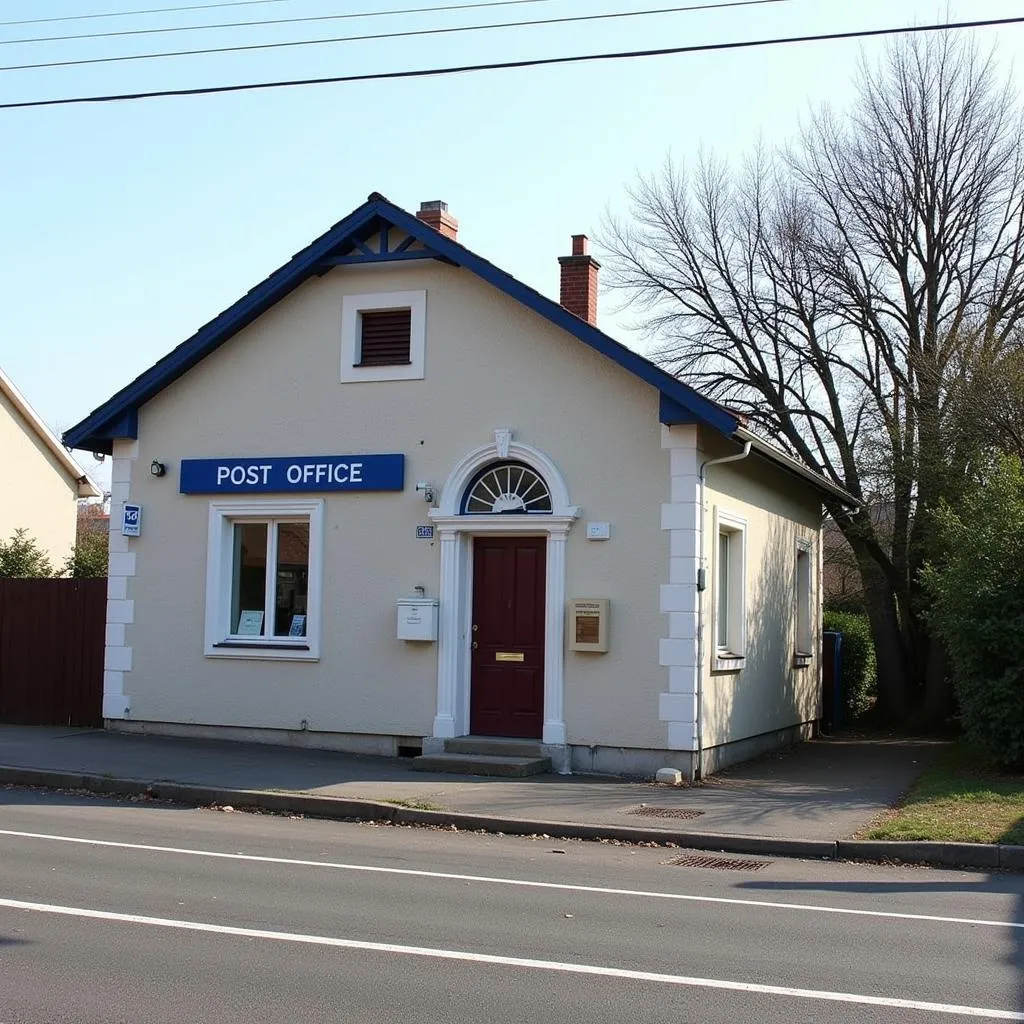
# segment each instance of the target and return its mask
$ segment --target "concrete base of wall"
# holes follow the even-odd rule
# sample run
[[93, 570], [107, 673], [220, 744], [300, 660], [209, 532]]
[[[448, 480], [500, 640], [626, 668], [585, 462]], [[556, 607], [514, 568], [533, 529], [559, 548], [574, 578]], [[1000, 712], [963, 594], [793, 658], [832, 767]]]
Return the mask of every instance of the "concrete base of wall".
[[111, 731], [136, 734], [233, 741], [381, 756], [396, 757], [403, 753], [420, 753], [422, 739], [418, 736], [397, 736], [246, 727], [221, 726], [160, 722], [148, 722], [108, 719], [104, 726]]
[[572, 772], [602, 774], [649, 779], [654, 777], [658, 770], [664, 768], [674, 768], [679, 770], [687, 780], [692, 780], [695, 755], [689, 751], [675, 751], [639, 748], [569, 745], [569, 761]]
[[703, 753], [703, 776], [711, 775], [731, 765], [751, 759], [765, 753], [811, 739], [815, 733], [817, 722], [811, 721], [710, 748], [705, 749]]
[[[569, 746], [570, 765], [572, 772], [606, 774], [630, 777], [653, 778], [659, 769], [670, 768], [679, 770], [687, 782], [692, 782], [695, 775], [697, 756], [696, 751], [675, 751], [637, 748], [594, 746]], [[817, 722], [807, 722], [710, 748], [703, 751], [704, 777], [712, 775], [731, 765], [751, 759], [765, 753], [811, 739], [815, 733]]]

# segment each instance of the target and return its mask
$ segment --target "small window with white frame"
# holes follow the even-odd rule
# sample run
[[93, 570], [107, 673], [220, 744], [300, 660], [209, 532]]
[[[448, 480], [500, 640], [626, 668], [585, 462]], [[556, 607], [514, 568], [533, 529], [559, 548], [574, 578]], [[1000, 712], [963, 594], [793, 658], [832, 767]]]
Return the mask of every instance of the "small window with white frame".
[[205, 653], [209, 656], [311, 660], [319, 658], [323, 501], [319, 500], [229, 501], [210, 504], [207, 575]]
[[346, 295], [342, 300], [341, 383], [423, 379], [425, 375], [426, 291], [408, 291]]
[[717, 509], [715, 519], [715, 586], [714, 625], [715, 650], [712, 668], [716, 671], [737, 671], [745, 665], [746, 603], [745, 543], [746, 521]]
[[796, 550], [795, 571], [795, 591], [796, 603], [795, 626], [795, 665], [800, 666], [809, 664], [813, 658], [812, 607], [813, 581], [812, 560], [812, 548], [809, 542], [798, 541]]

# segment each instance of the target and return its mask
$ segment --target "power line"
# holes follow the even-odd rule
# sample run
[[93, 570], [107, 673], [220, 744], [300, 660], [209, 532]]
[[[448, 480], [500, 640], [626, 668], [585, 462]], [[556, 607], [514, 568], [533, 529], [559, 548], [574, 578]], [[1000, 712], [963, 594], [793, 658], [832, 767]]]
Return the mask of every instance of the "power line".
[[169, 26], [145, 29], [125, 30], [0, 40], [0, 45], [53, 42], [201, 31], [220, 29], [269, 26], [425, 13], [455, 11], [552, 2], [552, 0], [488, 0], [484, 2], [393, 10], [375, 11], [248, 21], [202, 25]]
[[263, 5], [274, 3], [293, 2], [293, 0], [227, 0], [223, 2], [143, 10], [99, 13], [0, 22], [0, 27], [87, 20], [120, 17], [128, 17], [151, 14], [206, 10], [218, 8]]
[[1024, 24], [1024, 17], [1007, 18], [864, 30], [814, 35], [773, 38], [633, 51], [600, 53], [472, 65], [371, 73], [320, 78], [176, 89], [156, 90], [144, 92], [85, 96], [54, 99], [0, 103], [0, 110], [58, 106], [86, 103], [108, 103], [153, 98], [218, 94], [291, 87], [357, 82], [435, 77], [466, 73], [579, 63], [603, 60], [614, 60], [721, 51], [811, 42], [834, 41], [895, 35]]
[[46, 62], [6, 66], [0, 66], [0, 72], [138, 61], [175, 57], [258, 51], [306, 46], [352, 42], [441, 35], [459, 33], [626, 18], [790, 2], [790, 0], [723, 0], [717, 3], [594, 15], [581, 15], [547, 19], [411, 30], [297, 41], [265, 43], [130, 55]]

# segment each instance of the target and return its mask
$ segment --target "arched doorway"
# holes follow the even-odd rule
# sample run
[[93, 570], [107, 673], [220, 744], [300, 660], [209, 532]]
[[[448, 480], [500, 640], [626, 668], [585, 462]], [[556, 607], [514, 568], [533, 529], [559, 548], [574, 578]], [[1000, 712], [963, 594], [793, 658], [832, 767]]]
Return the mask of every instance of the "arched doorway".
[[438, 698], [433, 735], [440, 740], [479, 731], [488, 735], [532, 736], [549, 745], [564, 746], [564, 653], [565, 546], [568, 533], [580, 510], [570, 504], [564, 479], [553, 461], [537, 449], [514, 441], [510, 431], [498, 430], [494, 442], [470, 453], [452, 470], [431, 517], [439, 533], [441, 551]]

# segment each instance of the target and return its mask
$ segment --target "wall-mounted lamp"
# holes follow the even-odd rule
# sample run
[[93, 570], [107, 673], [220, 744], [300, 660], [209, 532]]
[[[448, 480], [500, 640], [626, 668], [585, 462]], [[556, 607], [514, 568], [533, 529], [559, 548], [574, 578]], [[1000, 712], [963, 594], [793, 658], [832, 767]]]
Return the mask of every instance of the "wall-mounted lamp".
[[418, 481], [415, 486], [415, 491], [423, 493], [424, 500], [429, 504], [433, 504], [435, 496], [433, 484], [427, 481]]
[[154, 477], [161, 477], [165, 475], [166, 471], [166, 465], [155, 459], [151, 462], [150, 471]]

